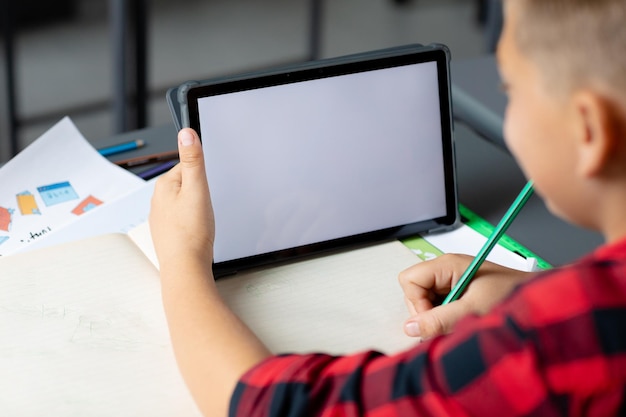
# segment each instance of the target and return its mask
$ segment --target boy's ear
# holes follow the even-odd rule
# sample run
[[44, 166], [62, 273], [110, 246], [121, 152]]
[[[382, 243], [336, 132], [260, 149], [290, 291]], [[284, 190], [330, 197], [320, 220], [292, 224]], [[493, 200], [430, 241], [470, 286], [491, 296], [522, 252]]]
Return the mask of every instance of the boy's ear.
[[578, 156], [577, 170], [581, 176], [589, 178], [598, 176], [609, 169], [615, 153], [620, 146], [621, 136], [621, 126], [619, 114], [613, 102], [592, 91], [584, 91], [573, 94], [573, 127], [575, 131], [575, 144]]

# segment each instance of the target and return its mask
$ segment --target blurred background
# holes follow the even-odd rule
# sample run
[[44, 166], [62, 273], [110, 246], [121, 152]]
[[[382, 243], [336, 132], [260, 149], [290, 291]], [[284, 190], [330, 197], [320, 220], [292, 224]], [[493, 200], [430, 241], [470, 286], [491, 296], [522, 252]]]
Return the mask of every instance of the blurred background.
[[[452, 82], [486, 104], [502, 118], [506, 99], [498, 88], [498, 76], [492, 54], [499, 33], [502, 13], [501, 0], [82, 0], [0, 0], [0, 38], [2, 49], [0, 64], [0, 163], [6, 161], [66, 115], [70, 116], [84, 136], [93, 143], [120, 142], [120, 136], [136, 139], [132, 130], [147, 127], [147, 131], [175, 131], [165, 97], [166, 90], [190, 79], [201, 79], [262, 69], [270, 67], [412, 43], [442, 43], [448, 45], [452, 53]], [[501, 146], [494, 146], [460, 122], [455, 127], [459, 200], [465, 205], [493, 224], [497, 223], [526, 181], [516, 162]], [[548, 212], [540, 198], [534, 196], [507, 233], [554, 265], [567, 263], [597, 246], [601, 241], [599, 236], [568, 225]]]
[[[484, 55], [493, 48], [490, 36], [489, 2], [482, 0], [345, 0], [323, 1], [301, 0], [53, 0], [1, 0], [0, 20], [3, 51], [0, 69], [0, 162], [10, 158], [9, 139], [14, 136], [19, 151], [65, 115], [69, 115], [88, 140], [96, 140], [129, 130], [172, 123], [165, 99], [166, 89], [189, 79], [200, 79], [318, 58], [322, 58], [411, 43], [446, 43], [452, 50], [453, 60], [464, 60]], [[145, 112], [137, 119], [134, 94], [138, 90], [140, 97], [145, 97]], [[124, 104], [119, 103], [120, 90], [129, 95]], [[124, 116], [120, 116], [120, 105], [125, 105]]]

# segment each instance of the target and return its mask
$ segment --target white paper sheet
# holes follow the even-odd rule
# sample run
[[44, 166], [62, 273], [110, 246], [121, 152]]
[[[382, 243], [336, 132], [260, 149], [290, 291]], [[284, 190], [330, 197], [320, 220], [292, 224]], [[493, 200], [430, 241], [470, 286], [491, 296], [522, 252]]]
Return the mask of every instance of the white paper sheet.
[[[151, 199], [154, 189], [155, 181], [151, 180], [134, 191], [103, 205], [97, 209], [84, 214], [74, 221], [34, 242], [19, 249], [13, 253], [22, 253], [59, 244], [110, 233], [128, 233], [142, 225], [147, 225]], [[146, 233], [139, 233], [140, 237], [145, 239], [139, 247], [148, 252], [155, 252], [151, 247], [151, 238], [148, 230]], [[149, 255], [155, 260], [156, 255]], [[144, 241], [148, 239], [149, 243]]]
[[85, 139], [67, 116], [59, 122], [24, 150], [4, 165], [0, 170], [0, 255], [7, 255], [43, 238], [91, 211], [97, 211], [99, 207], [141, 187], [146, 182], [133, 174], [112, 164], [98, 153]]
[[228, 304], [275, 353], [296, 352], [302, 353], [319, 351], [337, 354], [343, 354], [370, 349], [391, 353], [407, 348], [416, 343], [416, 339], [406, 336], [402, 329], [403, 322], [409, 317], [402, 290], [398, 282], [398, 273], [421, 261], [398, 240], [277, 266], [273, 266], [242, 272], [231, 278], [225, 278], [218, 281], [218, 289]]
[[111, 234], [27, 253], [0, 258], [0, 416], [89, 416], [93, 417], [130, 416], [199, 416], [198, 411], [188, 392], [177, 368], [162, 307], [158, 272], [125, 234]]
[[[478, 253], [488, 239], [465, 224], [459, 227], [453, 230], [441, 233], [435, 233], [424, 236], [427, 241], [434, 246], [445, 253], [453, 253], [464, 254], [474, 256]], [[534, 271], [536, 266], [536, 260], [533, 258], [526, 259], [519, 255], [497, 244], [488, 255], [487, 260], [507, 267], [527, 272]]]

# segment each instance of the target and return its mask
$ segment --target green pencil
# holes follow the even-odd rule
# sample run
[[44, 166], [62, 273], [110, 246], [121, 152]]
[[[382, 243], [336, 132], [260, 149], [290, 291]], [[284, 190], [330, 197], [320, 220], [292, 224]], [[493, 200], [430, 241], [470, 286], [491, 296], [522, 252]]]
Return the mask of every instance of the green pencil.
[[533, 192], [533, 184], [530, 180], [522, 190], [497, 226], [496, 227], [486, 242], [450, 293], [447, 295], [442, 304], [444, 305], [456, 300], [460, 297], [490, 252], [508, 228], [524, 206], [531, 196]]

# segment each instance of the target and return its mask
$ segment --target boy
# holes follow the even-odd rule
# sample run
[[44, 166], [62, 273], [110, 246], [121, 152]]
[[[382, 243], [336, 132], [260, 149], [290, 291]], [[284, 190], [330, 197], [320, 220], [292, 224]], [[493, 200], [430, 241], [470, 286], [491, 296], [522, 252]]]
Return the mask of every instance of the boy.
[[[437, 296], [447, 293], [470, 261], [466, 257], [448, 256], [417, 265], [401, 274], [400, 280], [413, 316], [404, 325], [408, 334], [432, 339], [391, 357], [368, 351], [350, 356], [304, 355], [272, 356], [252, 332], [233, 315], [217, 294], [210, 267], [214, 226], [200, 143], [193, 130], [179, 132], [180, 164], [159, 180], [154, 195], [150, 223], [161, 269], [164, 306], [179, 367], [201, 411], [207, 415], [270, 415], [474, 415], [486, 416], [559, 415], [626, 416], [626, 160], [626, 0], [505, 0], [505, 25], [498, 49], [498, 59], [509, 101], [505, 124], [507, 144], [552, 211], [579, 225], [600, 231], [606, 239], [606, 245], [574, 265], [533, 276], [512, 271], [487, 263], [460, 300], [445, 306], [432, 307]], [[467, 315], [447, 336], [455, 322]]]

